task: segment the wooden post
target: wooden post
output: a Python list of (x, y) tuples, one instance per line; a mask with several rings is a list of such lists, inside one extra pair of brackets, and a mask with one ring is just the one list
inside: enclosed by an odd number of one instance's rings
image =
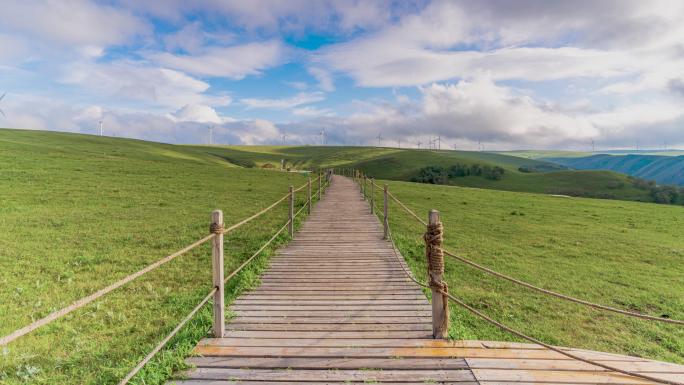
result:
[(319, 171), (318, 188), (318, 196), (319, 202), (322, 198), (322, 185), (323, 173)]
[(308, 180), (308, 196), (307, 213), (310, 214), (311, 214), (312, 194), (312, 187), (311, 178), (309, 175)]
[(370, 189), (370, 206), (371, 214), (374, 214), (374, 178), (371, 178)]
[(384, 186), (384, 205), (383, 222), (384, 234), (383, 239), (388, 239), (388, 232), (389, 228), (388, 219), (388, 186), (386, 183)]
[(365, 174), (360, 180), (361, 189), (362, 197), (365, 201), (365, 191), (366, 179)]
[[(444, 266), (443, 255), (440, 253), (441, 263), (434, 264), (428, 261), (429, 275), (431, 284), (432, 302), (433, 339), (446, 339), (448, 335), (449, 315), (448, 302), (448, 298), (438, 290), (440, 289), (431, 283), (438, 283), (443, 282)], [(428, 223), (430, 227), (440, 223), (440, 215), (438, 210), (430, 210), (428, 217)], [(441, 248), (441, 238), (439, 242), (433, 246)], [(442, 268), (435, 268), (437, 264)]]
[[(213, 300), (213, 333), (215, 338), (223, 338), (225, 333), (225, 315), (224, 292), (224, 250), (223, 243), (224, 237), (222, 232), (216, 234), (213, 239), (212, 254), (213, 285), (217, 288)], [(221, 210), (214, 210), (212, 213), (212, 228), (223, 228), (223, 214)]]
[(290, 185), (289, 189), (290, 199), (289, 212), (289, 216), (288, 231), (291, 238), (294, 234), (294, 206), (295, 198), (294, 187)]

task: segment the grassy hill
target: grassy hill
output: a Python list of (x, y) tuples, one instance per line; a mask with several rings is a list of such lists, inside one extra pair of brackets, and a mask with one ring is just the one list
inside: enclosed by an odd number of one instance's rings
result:
[[(226, 223), (233, 223), (254, 213), (286, 193), (289, 185), (301, 185), (305, 178), (295, 174), (238, 168), (222, 159), (191, 148), (132, 140), (48, 132), (0, 130), (0, 335), (5, 335), (113, 282), (207, 235), (211, 210), (223, 209)], [(0, 384), (115, 384), (204, 297), (211, 287), (211, 252), (208, 244), (144, 276), (98, 301), (12, 343), (0, 356)], [(287, 220), (287, 208), (283, 205), (273, 212), (227, 237), (225, 270), (230, 271), (250, 255)], [(211, 316), (206, 311), (171, 344), (179, 350), (161, 355), (144, 371), (145, 384), (155, 384), (163, 380), (171, 368), (182, 363), (181, 357), (209, 329)], [(262, 258), (227, 289), (231, 298), (242, 289), (254, 283), (267, 258)]]
[[(680, 234), (684, 223), (684, 207), (644, 203), (576, 198), (388, 181), (390, 191), (426, 220), (429, 209), (439, 209), (445, 230), (445, 247), (478, 263), (542, 287), (611, 306), (660, 316), (684, 320), (684, 239)], [(598, 311), (537, 293), (491, 276), (446, 257), (446, 278), (450, 292), (496, 320), (549, 343), (639, 356), (684, 363), (684, 327), (646, 321)], [(392, 202), (390, 206), (390, 223), (395, 241), (417, 277), (426, 281), (423, 226)], [(450, 336), (456, 338), (517, 341), (512, 336), (452, 305)], [(379, 190), (375, 202), (382, 202)]]
[[(229, 224), (247, 216), (283, 195), (289, 185), (303, 183), (304, 176), (256, 168), (264, 162), (279, 163), (284, 154), (299, 166), (352, 166), (363, 162), (369, 172), (407, 179), (401, 168), (415, 169), (437, 162), (496, 162), (512, 172), (529, 161), (491, 154), (363, 148), (281, 147), (229, 148), (181, 146), (71, 134), (0, 129), (0, 335), (4, 335), (101, 288), (205, 235), (211, 209), (222, 208)], [(434, 207), (443, 211), (448, 246), (481, 263), (545, 287), (619, 307), (684, 319), (682, 298), (684, 245), (680, 234), (684, 219), (684, 208), (640, 203), (556, 197), (544, 195), (389, 181), (393, 192), (421, 214)], [(113, 293), (107, 297), (15, 342), (0, 354), (0, 382), (10, 384), (114, 384), (193, 308), (211, 287), (210, 251), (208, 246), (180, 258)], [(547, 342), (620, 352), (680, 362), (684, 362), (682, 328), (657, 325), (590, 311), (514, 287), (449, 262), (447, 268), (450, 289), (478, 308)], [(226, 238), (226, 270), (232, 270), (255, 250), (286, 218), (286, 207), (282, 207)], [(209, 328), (211, 315), (206, 310), (172, 342), (173, 350), (163, 352), (143, 372), (144, 384), (161, 384), (172, 369), (182, 365), (181, 358)], [(420, 228), (408, 217), (393, 213), (391, 220), (399, 246), (419, 275), (424, 265)], [(585, 182), (595, 175), (599, 186), (606, 181), (600, 172), (519, 173), (520, 188), (536, 188), (550, 182), (572, 184), (571, 174)], [(454, 309), (452, 337), (510, 339), (506, 335)], [(259, 273), (269, 263), (266, 255), (227, 288), (229, 300), (257, 281)], [(239, 162), (252, 162), (252, 168), (235, 167)]]
[[(370, 176), (382, 179), (412, 181), (424, 167), (433, 166), (448, 168), (456, 164), (471, 165), (475, 164), (502, 167), (505, 171), (503, 178), (499, 180), (492, 180), (479, 176), (468, 176), (448, 179), (449, 184), (464, 186), (503, 190), (641, 201), (653, 201), (648, 191), (639, 188), (625, 175), (608, 171), (580, 171), (558, 170), (561, 167), (549, 162), (495, 153), (464, 151), (447, 151), (365, 147), (275, 146), (190, 146), (193, 150), (205, 152), (238, 165), (246, 167), (271, 167), (280, 168), (281, 160), (285, 158), (288, 167), (307, 168), (343, 167), (360, 169)], [(549, 172), (520, 172), (520, 167), (537, 168), (544, 170), (557, 170)]]
[(608, 170), (622, 173), (649, 180), (653, 180), (660, 184), (667, 184), (684, 186), (684, 155), (678, 156), (644, 155), (620, 155), (598, 154), (593, 156), (583, 157), (576, 157), (568, 158), (564, 157), (548, 158), (548, 160), (576, 169), (585, 170)]

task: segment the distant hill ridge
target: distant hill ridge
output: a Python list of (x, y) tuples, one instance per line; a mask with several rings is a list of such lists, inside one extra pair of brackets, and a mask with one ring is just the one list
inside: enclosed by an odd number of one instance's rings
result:
[(660, 184), (664, 184), (684, 186), (684, 156), (639, 155), (633, 154), (623, 155), (599, 154), (586, 157), (552, 157), (543, 159), (550, 161), (575, 169), (582, 170), (608, 170), (623, 173), (644, 179), (653, 180)]

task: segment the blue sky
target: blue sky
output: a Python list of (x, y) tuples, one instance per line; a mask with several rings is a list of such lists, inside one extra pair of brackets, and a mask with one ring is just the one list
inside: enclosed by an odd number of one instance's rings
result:
[(176, 143), (206, 143), (208, 127), (213, 125), (216, 142), (229, 144), (266, 144), (279, 143), (318, 144), (325, 129), (328, 144), (376, 145), (378, 133), (384, 138), (383, 146), (416, 146), (440, 135), (446, 148), (477, 149), (480, 141), (488, 149), (588, 149), (592, 140), (601, 148), (674, 147), (684, 145), (684, 3), (668, 1), (494, 1), (276, 1), (272, 0), (228, 1), (73, 0), (69, 1), (9, 0), (0, 15), (0, 93), (8, 93), (1, 103), (0, 127), (96, 133), (99, 120), (104, 120), (105, 134)]

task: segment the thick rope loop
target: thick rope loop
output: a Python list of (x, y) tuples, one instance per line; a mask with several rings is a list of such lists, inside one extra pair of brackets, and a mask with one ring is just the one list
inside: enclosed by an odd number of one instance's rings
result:
[(225, 230), (223, 224), (215, 223), (211, 223), (210, 226), (210, 233), (215, 234), (223, 234)]
[(443, 239), (443, 226), (441, 222), (427, 225), (427, 230), (423, 237), (426, 245), (426, 255), (428, 262), (429, 271), (442, 272), (444, 271), (444, 254), (441, 247)]

